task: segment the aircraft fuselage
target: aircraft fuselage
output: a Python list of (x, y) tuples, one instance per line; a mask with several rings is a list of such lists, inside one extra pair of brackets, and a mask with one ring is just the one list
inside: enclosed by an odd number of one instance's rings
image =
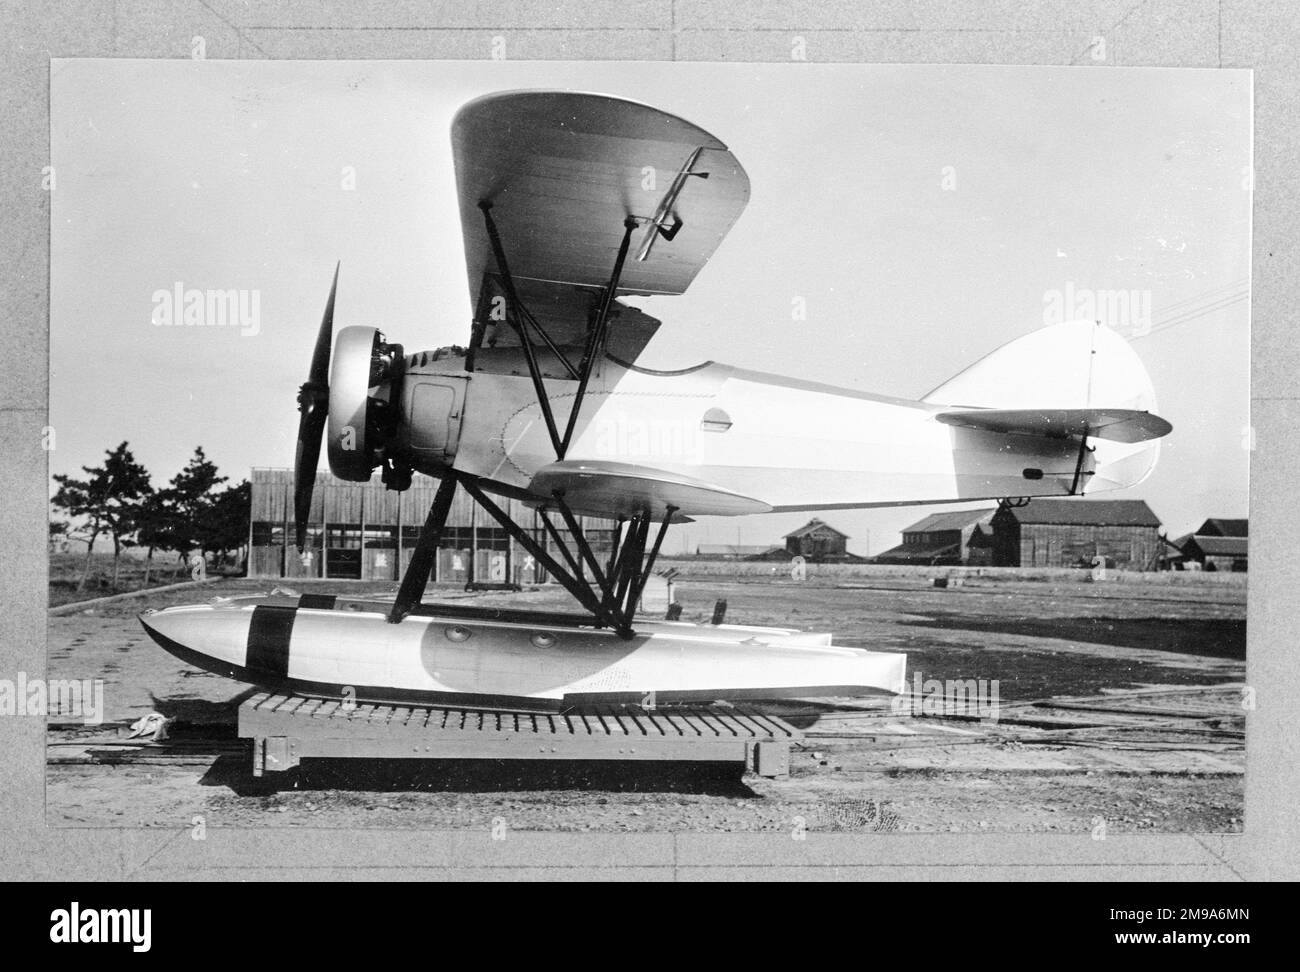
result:
[[(1079, 458), (1078, 440), (1002, 434), (950, 426), (934, 420), (943, 406), (876, 395), (709, 362), (683, 371), (658, 372), (606, 360), (587, 391), (567, 459), (622, 462), (690, 476), (760, 500), (778, 512), (1070, 494)], [(405, 432), (415, 468), (436, 477), (449, 466), (509, 490), (526, 490), (535, 473), (556, 458), (529, 376), (465, 371), (460, 356), (445, 356), (407, 369), (402, 394)], [(544, 384), (557, 421), (564, 422), (574, 399), (573, 381), (547, 380)], [(1093, 470), (1094, 456), (1084, 455), (1084, 476)]]

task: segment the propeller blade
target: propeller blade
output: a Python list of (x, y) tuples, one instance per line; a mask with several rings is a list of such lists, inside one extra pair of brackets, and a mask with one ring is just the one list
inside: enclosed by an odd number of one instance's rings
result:
[(294, 498), (296, 544), (301, 553), (304, 547), (322, 438), (328, 412), (330, 358), (332, 342), (332, 328), (339, 269), (337, 264), (321, 325), (317, 337), (307, 381), (301, 386), (298, 397), (300, 420), (296, 446)]
[(313, 354), (308, 381), (324, 385), (328, 383), (332, 342), (332, 325), (340, 264), (336, 263), (336, 268)]

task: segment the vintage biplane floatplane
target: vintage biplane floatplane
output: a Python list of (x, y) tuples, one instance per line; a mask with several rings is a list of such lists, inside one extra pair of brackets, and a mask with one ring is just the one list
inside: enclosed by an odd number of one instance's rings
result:
[[(638, 605), (669, 525), (696, 517), (1071, 495), (1135, 485), (1150, 472), (1169, 424), (1155, 415), (1151, 380), (1126, 341), (1090, 320), (1041, 328), (998, 349), (919, 401), (890, 398), (713, 363), (661, 372), (636, 364), (660, 322), (618, 297), (682, 294), (738, 218), (750, 194), (746, 172), (721, 140), (679, 117), (621, 98), (572, 92), (526, 91), (486, 95), (461, 108), (451, 130), (474, 319), (468, 345), (410, 354), (372, 327), (347, 326), (332, 340), (337, 267), (300, 401), (295, 500), (298, 547), (303, 546), (323, 433), (334, 476), (363, 483), (379, 468), (389, 489), (404, 490), (418, 471), (441, 481), (396, 598), (383, 600), (314, 595), (237, 598), (146, 613), (141, 620), (154, 640), (189, 663), (236, 679), (304, 694), (392, 702), (467, 700), (480, 705), (571, 706), (587, 701), (698, 700), (900, 692), (904, 682), (904, 655), (832, 646), (830, 636), (785, 629), (675, 622), (638, 617)], [(460, 487), (586, 609), (575, 615), (422, 604), (446, 515)], [(599, 557), (583, 531), (583, 515), (618, 520), (612, 553)], [(542, 530), (527, 529), (502, 510), (502, 496), (535, 508)], [(651, 189), (646, 172), (668, 173)]]

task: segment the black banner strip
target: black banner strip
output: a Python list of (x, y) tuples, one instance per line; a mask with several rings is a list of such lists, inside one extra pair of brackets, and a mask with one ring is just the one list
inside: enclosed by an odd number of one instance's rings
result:
[(255, 608), (249, 627), (246, 651), (246, 667), (253, 671), (281, 677), (287, 677), (289, 660), (290, 643), (297, 607), (262, 605)]

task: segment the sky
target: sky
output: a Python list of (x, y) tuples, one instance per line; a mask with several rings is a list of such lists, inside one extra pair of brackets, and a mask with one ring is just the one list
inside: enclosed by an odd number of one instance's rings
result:
[[(1123, 292), (1128, 299), (1101, 314), (1133, 343), (1152, 376), (1161, 414), (1174, 424), (1155, 473), (1141, 486), (1106, 497), (1146, 499), (1174, 538), (1211, 516), (1245, 516), (1248, 507), (1251, 80), (1249, 71), (1128, 68), (484, 61), (162, 61), (94, 59), (52, 63), (51, 425), (56, 432), (50, 472), (75, 472), (124, 439), (160, 483), (175, 475), (198, 444), (235, 481), (255, 467), (292, 464), (297, 404), (336, 260), (342, 262), (334, 327), (373, 324), (410, 350), (467, 342), (471, 314), (449, 141), (450, 120), (460, 105), (483, 93), (520, 88), (584, 89), (636, 99), (685, 117), (724, 141), (750, 174), (751, 203), (686, 294), (630, 300), (664, 322), (638, 363), (670, 369), (710, 360), (892, 396), (919, 398), (990, 350), (1057, 319), (1067, 298), (1087, 317), (1089, 295)], [(664, 552), (693, 551), (698, 543), (773, 544), (810, 514), (774, 514), (731, 519), (711, 518), (671, 531)], [(243, 327), (168, 327), (163, 297), (177, 287), (241, 291), (253, 322)], [(936, 507), (822, 513), (862, 555), (898, 544), (900, 529)]]

